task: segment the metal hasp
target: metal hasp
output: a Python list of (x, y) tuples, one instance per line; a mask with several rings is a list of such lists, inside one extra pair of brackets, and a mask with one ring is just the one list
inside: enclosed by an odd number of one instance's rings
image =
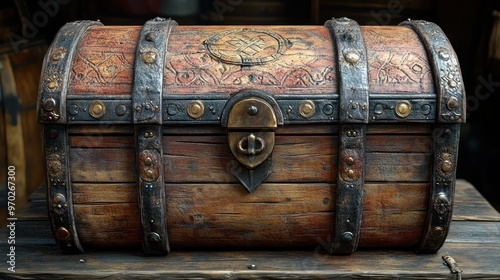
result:
[(450, 43), (441, 28), (435, 24), (427, 21), (416, 20), (402, 22), (399, 26), (407, 26), (416, 32), (426, 49), (432, 67), (437, 103), (437, 123), (432, 134), (433, 142), (433, 168), (429, 198), (427, 222), (422, 237), (416, 251), (420, 253), (436, 253), (442, 246), (447, 236), (452, 216), (453, 202), (455, 191), (456, 172), (460, 134), (460, 124), (466, 122), (466, 106), (465, 102), (466, 96), (458, 59)]
[(77, 45), (84, 33), (93, 26), (102, 25), (99, 21), (78, 21), (65, 24), (59, 31), (45, 56), (39, 86), (37, 105), (37, 122), (43, 125), (43, 145), (46, 175), (47, 199), (49, 203), (49, 218), (51, 226), (58, 248), (65, 253), (82, 253), (83, 249), (80, 243), (76, 229), (73, 211), (68, 137), (66, 121), (66, 98), (71, 66)]
[(222, 115), (221, 122), (222, 126), (227, 128), (228, 140), (229, 146), (231, 151), (238, 163), (230, 168), (230, 172), (236, 177), (247, 190), (251, 193), (271, 174), (272, 156), (272, 152), (274, 147), (275, 135), (274, 131), (278, 126), (283, 124), (283, 117), (277, 102), (270, 96), (260, 91), (252, 90), (244, 90), (233, 95), (227, 103)]
[(166, 226), (166, 205), (164, 177), (163, 150), (162, 142), (163, 138), (162, 119), (162, 95), (164, 60), (171, 28), (177, 25), (175, 21), (156, 18), (146, 22), (141, 31), (138, 39), (134, 70), (134, 81), (132, 94), (133, 118), (136, 147), (136, 154), (138, 181), (138, 199), (142, 229), (142, 237), (143, 249), (146, 254), (161, 255), (168, 254), (170, 250)]
[(358, 245), (361, 225), (364, 181), (365, 173), (365, 137), (369, 114), (369, 95), (368, 66), (366, 49), (359, 25), (353, 20), (346, 18), (327, 20), (325, 26), (329, 29), (333, 42), (336, 61), (339, 90), (339, 135), (338, 168), (335, 217), (335, 234), (329, 252), (333, 254), (349, 254), (355, 251)]

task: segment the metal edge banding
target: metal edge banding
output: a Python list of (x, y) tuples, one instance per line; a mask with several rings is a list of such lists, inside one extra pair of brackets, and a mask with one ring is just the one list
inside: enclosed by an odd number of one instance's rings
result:
[(73, 57), (76, 47), (84, 33), (91, 27), (102, 24), (96, 21), (77, 21), (64, 25), (58, 32), (44, 58), (38, 90), (37, 111), (37, 122), (43, 125), (43, 140), (46, 175), (46, 182), (49, 219), (56, 243), (59, 249), (66, 253), (82, 253), (83, 249), (77, 234), (73, 210), (71, 180), (69, 172), (70, 161), (66, 122), (66, 94)]
[(465, 91), (459, 61), (450, 42), (440, 27), (434, 23), (421, 20), (411, 20), (402, 22), (398, 25), (408, 27), (418, 34), (426, 49), (433, 71), (435, 89), (438, 93), (437, 102), (437, 118), (438, 122), (451, 123), (465, 123), (466, 119), (466, 104)]
[(437, 124), (432, 133), (434, 153), (433, 158), (433, 169), (429, 199), (427, 219), (422, 238), (416, 250), (417, 253), (436, 253), (442, 246), (447, 237), (452, 217), (453, 203), (455, 194), (456, 172), (458, 156), (458, 144), (460, 136), (460, 124)]
[(134, 71), (134, 81), (132, 93), (133, 119), (135, 133), (138, 174), (138, 200), (142, 229), (142, 241), (144, 253), (152, 255), (164, 255), (169, 253), (170, 249), (166, 225), (166, 204), (164, 178), (162, 138), (163, 134), (162, 123), (162, 93), (164, 60), (171, 28), (178, 24), (174, 21), (161, 18), (156, 18), (146, 22), (141, 31), (138, 39)]
[(70, 162), (67, 130), (65, 125), (54, 125), (46, 124), (43, 129), (45, 168), (47, 173), (46, 180), (48, 208), (48, 213), (51, 226), (58, 247), (65, 253), (82, 253), (83, 249), (80, 243), (76, 229), (73, 210), (71, 181), (69, 169)]
[(337, 190), (336, 198), (335, 231), (330, 250), (330, 254), (349, 254), (355, 251), (358, 245), (361, 225), (364, 180), (365, 172), (365, 156), (364, 146), (366, 130), (366, 125), (369, 120), (369, 87), (367, 57), (366, 49), (360, 28), (356, 21), (346, 18), (328, 20), (325, 24), (329, 29), (333, 42), (339, 80), (339, 148)]
[(62, 124), (66, 123), (66, 96), (73, 57), (78, 43), (83, 35), (90, 27), (103, 24), (97, 21), (75, 21), (64, 25), (58, 32), (44, 58), (38, 90), (37, 111), (37, 120), (39, 124), (52, 123), (57, 123)]

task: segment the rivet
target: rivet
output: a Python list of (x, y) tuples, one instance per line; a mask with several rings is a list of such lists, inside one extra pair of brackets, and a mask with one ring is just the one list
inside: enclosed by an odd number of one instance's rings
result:
[(354, 159), (352, 157), (348, 157), (346, 160), (346, 162), (349, 166), (350, 165), (354, 164)]
[(63, 194), (60, 193), (56, 193), (53, 199), (53, 203), (58, 204), (63, 204), (67, 201), (66, 200)]
[(398, 101), (397, 105), (396, 103), (395, 111), (398, 116), (402, 118), (405, 118), (409, 116), (411, 112), (411, 105), (409, 101), (404, 100), (402, 101)]
[(171, 116), (175, 116), (178, 113), (177, 110), (176, 106), (172, 104), (170, 104), (169, 106), (168, 104), (167, 110), (167, 114)]
[(305, 118), (309, 118), (314, 115), (315, 111), (315, 105), (313, 101), (309, 100), (306, 100), (302, 101), (299, 107), (299, 112), (301, 116)]
[(155, 52), (150, 51), (145, 53), (142, 56), (143, 61), (148, 64), (155, 62), (157, 56)]
[(81, 263), (85, 263), (85, 260), (84, 259), (80, 259), (79, 262)]
[(64, 227), (59, 227), (56, 231), (56, 235), (57, 239), (69, 239), (69, 238), (71, 235), (68, 229)]
[(447, 107), (449, 110), (453, 110), (457, 108), (459, 104), (458, 105), (458, 101), (455, 97), (451, 97), (447, 102)]
[(346, 60), (348, 62), (352, 64), (356, 64), (361, 58), (359, 54), (357, 52), (353, 51), (349, 51), (345, 53), (344, 52), (344, 57)]
[(46, 98), (43, 103), (43, 107), (46, 111), (50, 111), (54, 110), (56, 106), (56, 102), (55, 99), (51, 98)]
[(424, 115), (428, 115), (430, 114), (432, 109), (431, 105), (427, 104), (423, 104), (420, 109), (420, 112)]
[(326, 104), (323, 108), (322, 110), (325, 115), (332, 115), (334, 111), (334, 108), (332, 104)]
[(257, 266), (255, 264), (251, 264), (247, 266), (248, 269), (253, 270), (257, 269)]
[(350, 232), (344, 232), (341, 236), (341, 242), (344, 243), (348, 243), (352, 242), (353, 238), (353, 234)]
[(156, 243), (160, 242), (161, 238), (159, 234), (155, 232), (151, 232), (148, 236), (148, 241), (155, 243)]
[(444, 50), (440, 50), (438, 53), (439, 58), (440, 58), (445, 61), (447, 61), (450, 57), (449, 53), (448, 52)]
[(58, 61), (62, 58), (64, 57), (65, 52), (62, 50), (56, 50), (52, 55), (52, 57), (51, 57), (53, 61)]
[(449, 80), (448, 83), (449, 87), (454, 88), (458, 86), (457, 82), (453, 80)]
[(151, 166), (153, 162), (154, 161), (150, 158), (152, 157), (148, 157), (144, 159), (144, 164), (147, 166)]
[(88, 110), (89, 115), (93, 117), (94, 118), (98, 119), (105, 115), (106, 109), (105, 105), (102, 101), (98, 100), (95, 100), (91, 102), (91, 103)]
[(155, 177), (154, 176), (154, 174), (152, 170), (149, 169), (145, 171), (146, 177), (151, 178)]
[(439, 237), (443, 235), (444, 234), (444, 230), (443, 228), (439, 226), (436, 226), (432, 228), (431, 232), (431, 236), (435, 237)]
[(146, 40), (149, 41), (154, 41), (155, 39), (155, 34), (151, 33), (148, 33), (145, 37)]
[(350, 137), (356, 137), (357, 136), (357, 132), (356, 131), (352, 131), (350, 130), (348, 131), (347, 132), (347, 136)]
[(449, 160), (444, 160), (441, 164), (441, 170), (446, 173), (450, 172), (452, 170), (453, 166), (452, 162)]
[(203, 115), (204, 111), (204, 105), (202, 101), (198, 100), (193, 100), (188, 104), (187, 111), (188, 115), (192, 118), (195, 119), (199, 118)]
[(348, 169), (347, 172), (347, 176), (350, 178), (354, 178), (355, 174), (354, 170), (350, 169)]
[(127, 111), (127, 107), (125, 105), (121, 104), (120, 104), (116, 107), (115, 111), (116, 115), (121, 116), (125, 115)]
[(53, 89), (56, 88), (57, 84), (57, 83), (58, 82), (52, 81), (48, 83), (48, 87), (49, 89)]
[(248, 111), (247, 111), (249, 115), (252, 115), (253, 116), (257, 114), (258, 113), (258, 109), (255, 105), (251, 105), (250, 107), (249, 105)]

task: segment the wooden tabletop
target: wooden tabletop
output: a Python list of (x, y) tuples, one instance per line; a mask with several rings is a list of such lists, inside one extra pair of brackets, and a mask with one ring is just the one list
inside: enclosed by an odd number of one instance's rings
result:
[[(15, 230), (15, 272), (8, 271), (11, 246), (8, 243), (10, 231), (5, 224), (0, 231), (1, 264), (0, 279), (153, 279), (290, 279), (387, 279), (471, 279), (500, 279), (500, 215), (471, 184), (463, 180), (457, 180), (453, 219), (447, 241), (437, 254), (417, 254), (412, 251), (390, 250), (359, 250), (349, 256), (329, 256), (321, 248), (321, 244), (309, 250), (278, 251), (274, 250), (260, 251), (174, 251), (166, 257), (148, 257), (136, 250), (109, 251), (89, 250), (82, 254), (74, 255), (66, 255), (59, 252), (54, 242), (48, 221), (45, 197), (43, 187), (32, 195), (29, 203), (16, 213)], [(443, 260), (443, 256), (451, 256), (456, 263), (451, 269)]]

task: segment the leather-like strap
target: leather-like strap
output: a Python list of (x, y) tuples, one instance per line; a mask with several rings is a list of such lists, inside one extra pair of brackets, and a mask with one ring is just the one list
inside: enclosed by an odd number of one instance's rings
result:
[(345, 18), (328, 20), (325, 24), (330, 30), (335, 50), (339, 90), (339, 144), (338, 173), (336, 197), (335, 228), (335, 233), (330, 251), (333, 254), (350, 254), (356, 250), (359, 239), (362, 213), (363, 193), (365, 169), (364, 143), (369, 114), (368, 70), (366, 49), (359, 25), (353, 20)]
[(134, 71), (133, 100), (133, 120), (135, 128), (135, 133), (138, 170), (138, 198), (143, 234), (142, 238), (143, 244), (143, 249), (146, 254), (166, 254), (170, 251), (166, 223), (166, 200), (165, 195), (162, 140), (163, 136), (162, 121), (162, 95), (164, 60), (171, 28), (178, 24), (174, 21), (156, 18), (144, 24), (138, 40)]

